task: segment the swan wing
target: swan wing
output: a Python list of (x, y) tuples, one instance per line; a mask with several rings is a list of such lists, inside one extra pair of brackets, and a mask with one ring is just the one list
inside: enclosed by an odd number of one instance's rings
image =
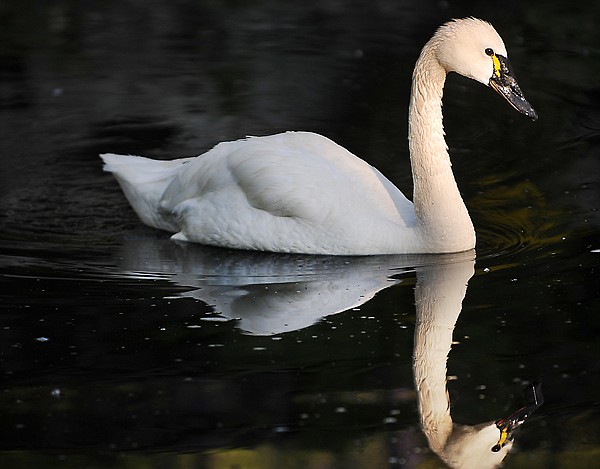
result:
[(182, 202), (217, 192), (226, 192), (233, 197), (243, 195), (249, 207), (267, 212), (276, 217), (293, 217), (318, 223), (332, 217), (336, 219), (342, 216), (352, 218), (348, 210), (358, 215), (362, 212), (370, 212), (405, 225), (411, 225), (412, 204), (397, 188), (376, 169), (332, 141), (320, 135), (307, 132), (287, 132), (267, 137), (251, 137), (242, 140), (221, 143), (182, 168), (163, 194), (161, 205), (164, 210), (171, 211)]
[(415, 224), (413, 206), (392, 183), (373, 167), (325, 137), (309, 132), (287, 132), (267, 137), (251, 137), (237, 141), (220, 143), (211, 150), (196, 158), (177, 160), (164, 167), (165, 177), (153, 176), (167, 182), (152, 192), (151, 200), (162, 220), (160, 228), (174, 227), (175, 239), (239, 248), (295, 252), (331, 253), (378, 252), (376, 244), (384, 232), (389, 239), (393, 230)]

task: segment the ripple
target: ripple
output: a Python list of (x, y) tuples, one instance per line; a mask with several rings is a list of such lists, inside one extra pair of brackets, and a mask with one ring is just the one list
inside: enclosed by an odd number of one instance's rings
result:
[(517, 224), (512, 220), (504, 223), (500, 221), (492, 226), (481, 226), (477, 228), (478, 242), (477, 250), (479, 259), (503, 257), (521, 253), (534, 251), (550, 244), (555, 241), (555, 237), (545, 235), (544, 231), (531, 231), (531, 227)]
[(544, 193), (528, 180), (509, 185), (504, 180), (502, 185), (498, 185), (498, 180), (487, 183), (490, 185), (469, 203), (473, 216), (477, 234), (477, 247), (478, 259), (493, 258), (511, 256), (515, 254), (538, 251), (545, 252), (544, 247), (557, 244), (562, 241), (565, 233), (563, 219), (566, 215), (553, 209), (547, 201)]

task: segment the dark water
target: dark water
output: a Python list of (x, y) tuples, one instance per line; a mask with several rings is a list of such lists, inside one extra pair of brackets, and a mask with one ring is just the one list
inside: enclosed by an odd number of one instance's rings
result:
[[(600, 460), (599, 288), (600, 74), (600, 6), (560, 2), (481, 4), (470, 2), (369, 2), (322, 1), (315, 5), (274, 2), (56, 2), (7, 2), (0, 5), (0, 371), (0, 467), (5, 468), (317, 468), (444, 467), (421, 428), (415, 373), (444, 388), (446, 354), (451, 417), (455, 423), (472, 426), (504, 417), (528, 401), (531, 382), (541, 382), (545, 402), (521, 428), (504, 468), (595, 467)], [(445, 93), (445, 123), (456, 176), (478, 232), (477, 255), (344, 258), (271, 255), (174, 244), (166, 234), (141, 226), (111, 176), (102, 172), (97, 153), (109, 151), (170, 158), (199, 154), (219, 141), (292, 129), (322, 132), (374, 164), (409, 194), (406, 119), (411, 70), (420, 48), (438, 25), (449, 18), (471, 15), (490, 19), (505, 39), (523, 91), (541, 116), (536, 124), (519, 115), (480, 84), (450, 76)], [(453, 343), (449, 355), (435, 340), (415, 347), (415, 331), (436, 304), (450, 317), (438, 332)], [(413, 363), (413, 355), (425, 354), (431, 364), (425, 371)], [(475, 264), (460, 310), (461, 288), (470, 277)]]

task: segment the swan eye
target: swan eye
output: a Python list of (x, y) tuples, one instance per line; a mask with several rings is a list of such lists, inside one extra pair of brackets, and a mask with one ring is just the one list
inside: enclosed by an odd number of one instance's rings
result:
[(495, 55), (494, 50), (491, 48), (486, 48), (485, 50), (485, 54), (489, 56), (491, 56)]

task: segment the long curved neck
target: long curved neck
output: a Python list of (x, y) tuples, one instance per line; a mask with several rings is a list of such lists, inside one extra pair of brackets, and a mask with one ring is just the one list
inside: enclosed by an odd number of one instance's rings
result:
[(424, 47), (417, 61), (413, 74), (411, 99), (409, 110), (409, 146), (414, 186), (413, 199), (418, 228), (422, 231), (421, 236), (428, 242), (427, 251), (432, 252), (443, 252), (467, 250), (475, 246), (475, 232), (465, 205), (460, 194), (453, 174), (444, 136), (442, 108), (443, 89), (446, 77), (446, 72), (435, 56), (436, 41), (432, 39)]
[(474, 272), (474, 262), (468, 260), (463, 262), (451, 263), (444, 265), (434, 265), (417, 269), (417, 282), (415, 290), (416, 315), (415, 340), (413, 358), (413, 369), (418, 398), (421, 426), (428, 439), (431, 449), (439, 455), (443, 454), (448, 440), (453, 430), (453, 424), (450, 412), (450, 402), (446, 385), (446, 363), (452, 344), (452, 336), (455, 325), (462, 308), (462, 302), (465, 296), (468, 282)]

